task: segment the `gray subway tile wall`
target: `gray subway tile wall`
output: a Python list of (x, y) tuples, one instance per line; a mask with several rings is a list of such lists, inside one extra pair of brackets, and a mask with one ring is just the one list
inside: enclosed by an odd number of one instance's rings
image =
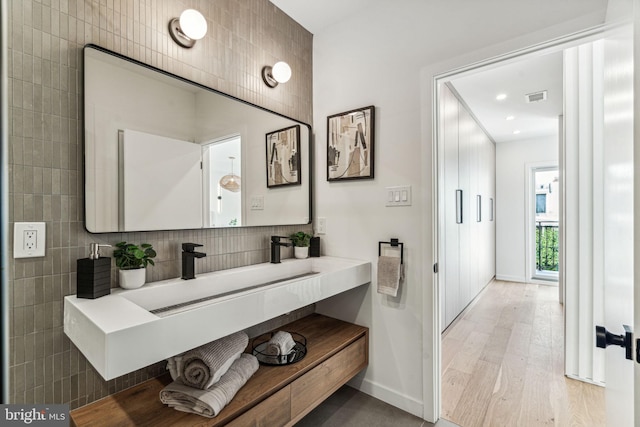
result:
[[(173, 0), (10, 0), (9, 35), (9, 116), (10, 231), (16, 221), (45, 221), (47, 226), (46, 257), (11, 260), (9, 273), (10, 313), (10, 403), (67, 403), (75, 408), (164, 373), (165, 364), (159, 363), (110, 381), (104, 381), (63, 333), (63, 297), (76, 292), (76, 260), (87, 256), (89, 242), (114, 243), (122, 240), (152, 243), (158, 252), (156, 266), (147, 270), (147, 280), (152, 281), (180, 276), (179, 245), (186, 240), (202, 243), (208, 256), (197, 263), (197, 272), (213, 271), (269, 261), (268, 236), (275, 234), (287, 234), (302, 228), (293, 226), (131, 233), (89, 234), (83, 228), (82, 125), (82, 47), (88, 43), (93, 43), (309, 124), (312, 119), (312, 35), (266, 0), (177, 1)], [(209, 33), (192, 49), (183, 49), (174, 43), (167, 32), (168, 21), (190, 7), (200, 10), (209, 22)], [(260, 73), (261, 67), (284, 58), (289, 62), (295, 74), (291, 81), (273, 90), (263, 84)], [(313, 312), (311, 306), (251, 329), (253, 335)], [(115, 286), (116, 269), (112, 273), (112, 286)]]

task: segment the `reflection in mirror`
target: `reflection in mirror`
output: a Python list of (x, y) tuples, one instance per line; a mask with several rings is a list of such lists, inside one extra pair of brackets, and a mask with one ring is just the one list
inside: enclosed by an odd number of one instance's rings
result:
[[(271, 225), (308, 224), (311, 218), (309, 161), (310, 133), (309, 126), (225, 95), (89, 44), (84, 50), (85, 226), (91, 232), (139, 231)], [(269, 136), (288, 128), (299, 128), (294, 162), (286, 160), (292, 176), (296, 174), (296, 185), (269, 185)]]
[(243, 226), (244, 221), (242, 214), (241, 185), (241, 172), (236, 165), (241, 164), (241, 138), (238, 134), (216, 142), (212, 142), (204, 146), (204, 161), (203, 165), (205, 185), (209, 187), (205, 189), (205, 227)]

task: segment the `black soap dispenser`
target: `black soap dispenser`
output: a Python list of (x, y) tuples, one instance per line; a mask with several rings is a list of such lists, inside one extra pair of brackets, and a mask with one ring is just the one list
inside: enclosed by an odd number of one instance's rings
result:
[(109, 247), (112, 245), (104, 244), (90, 243), (90, 254), (89, 258), (77, 259), (77, 298), (84, 298), (93, 299), (110, 294), (110, 290), (111, 280), (110, 276), (111, 268), (111, 258), (105, 257), (100, 257), (99, 251), (101, 247)]

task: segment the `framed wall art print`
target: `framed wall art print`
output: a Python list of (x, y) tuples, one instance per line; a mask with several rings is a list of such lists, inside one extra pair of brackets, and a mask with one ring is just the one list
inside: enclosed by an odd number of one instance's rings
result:
[(327, 181), (335, 181), (361, 179), (374, 179), (374, 120), (375, 106), (369, 106), (329, 116), (327, 123)]

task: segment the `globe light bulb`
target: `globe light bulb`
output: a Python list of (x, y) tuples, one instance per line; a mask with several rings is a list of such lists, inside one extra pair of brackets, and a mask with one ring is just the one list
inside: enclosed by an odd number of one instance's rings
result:
[(181, 31), (188, 37), (193, 40), (197, 40), (202, 39), (206, 35), (207, 29), (207, 23), (205, 18), (199, 11), (192, 9), (187, 9), (180, 14), (179, 22)]
[(280, 61), (273, 65), (272, 70), (272, 75), (275, 80), (280, 83), (286, 83), (291, 78), (292, 72), (291, 68), (286, 62)]

